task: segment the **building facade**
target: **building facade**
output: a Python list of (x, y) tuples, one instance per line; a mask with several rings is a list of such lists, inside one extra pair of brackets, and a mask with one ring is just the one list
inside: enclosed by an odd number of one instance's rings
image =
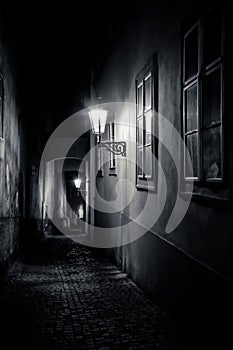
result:
[[(96, 211), (95, 223), (103, 227), (122, 226), (122, 233), (124, 237), (124, 224), (130, 221), (138, 223), (137, 217), (144, 206), (149, 192), (162, 202), (163, 173), (165, 175), (167, 186), (166, 202), (160, 217), (140, 239), (128, 244), (111, 249), (103, 250), (110, 257), (152, 296), (158, 296), (172, 307), (179, 305), (197, 310), (213, 308), (215, 303), (219, 306), (222, 302), (232, 281), (232, 225), (233, 221), (232, 208), (232, 139), (231, 134), (232, 120), (232, 66), (231, 62), (232, 46), (231, 40), (232, 28), (229, 9), (218, 3), (200, 6), (180, 4), (176, 6), (156, 5), (138, 9), (130, 20), (123, 36), (119, 39), (111, 56), (104, 67), (103, 72), (97, 84), (103, 108), (109, 107), (103, 103), (117, 102), (125, 104), (123, 108), (114, 114), (115, 128), (115, 140), (125, 140), (127, 144), (127, 157), (133, 162), (125, 161), (118, 155), (113, 175), (108, 152), (102, 151), (106, 163), (103, 167), (103, 176), (97, 178), (97, 189), (107, 201), (112, 201), (116, 196), (117, 182), (127, 178), (134, 187), (134, 193), (131, 203), (113, 215)], [(189, 200), (192, 187), (192, 199), (185, 217), (172, 232), (166, 228), (177, 198), (184, 202)], [(191, 172), (187, 165), (183, 148), (173, 132), (165, 133), (164, 124), (158, 117), (157, 113), (169, 121), (181, 136), (189, 152), (193, 168)], [(157, 209), (155, 199), (153, 205), (147, 211), (147, 218), (155, 216)], [(137, 236), (137, 223), (127, 235)], [(110, 137), (108, 125), (103, 137), (106, 141)], [(128, 203), (129, 195), (126, 190), (124, 202)], [(158, 160), (158, 164), (151, 158), (150, 151)], [(137, 105), (136, 109), (129, 107), (126, 103)], [(177, 170), (174, 164), (176, 160), (181, 168)], [(144, 133), (139, 130), (142, 124), (144, 128)], [(221, 296), (216, 300), (216, 291)], [(130, 143), (137, 140), (137, 144)]]

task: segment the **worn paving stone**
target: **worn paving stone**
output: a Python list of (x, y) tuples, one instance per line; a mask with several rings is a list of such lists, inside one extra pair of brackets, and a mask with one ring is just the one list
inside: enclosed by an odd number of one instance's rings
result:
[(127, 275), (119, 270), (107, 260), (97, 258), (90, 249), (73, 242), (63, 236), (49, 238), (43, 241), (34, 253), (28, 259), (20, 259), (15, 263), (1, 287), (0, 296), (0, 303), (1, 311), (0, 318), (2, 326), (1, 333), (1, 349), (13, 349), (18, 348), (38, 350), (88, 349), (92, 350), (125, 349), (131, 350), (136, 349), (181, 349), (180, 341), (172, 330), (168, 316), (159, 309), (157, 305), (146, 297), (143, 293)]

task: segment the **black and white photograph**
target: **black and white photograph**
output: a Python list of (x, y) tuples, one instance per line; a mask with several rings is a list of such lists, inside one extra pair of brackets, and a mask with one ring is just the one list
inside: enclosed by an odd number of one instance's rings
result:
[(233, 9), (229, 2), (214, 0), (196, 2), (159, 0), (139, 2), (21, 1), (0, 0), (0, 325), (0, 350), (174, 350), (233, 349), (233, 50)]

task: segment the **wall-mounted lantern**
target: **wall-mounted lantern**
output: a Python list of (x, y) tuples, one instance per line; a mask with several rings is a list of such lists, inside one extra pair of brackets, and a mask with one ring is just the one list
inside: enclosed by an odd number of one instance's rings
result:
[(82, 180), (79, 178), (75, 178), (74, 181), (75, 186), (77, 190), (80, 190), (80, 188)]
[(100, 147), (105, 147), (110, 152), (116, 155), (120, 155), (123, 157), (127, 156), (126, 155), (126, 142), (124, 141), (107, 141), (101, 142), (101, 136), (104, 132), (107, 119), (107, 111), (103, 109), (97, 108), (96, 108), (89, 111), (89, 116), (92, 128), (92, 130), (93, 134), (97, 135), (97, 142)]
[[(82, 184), (82, 188), (84, 183), (87, 182), (86, 180), (82, 179), (79, 176), (78, 178), (74, 178), (74, 184), (77, 191), (77, 194), (79, 197), (82, 192), (85, 196), (87, 192), (87, 190), (83, 188), (82, 189), (81, 186)], [(85, 185), (84, 186), (85, 188)]]

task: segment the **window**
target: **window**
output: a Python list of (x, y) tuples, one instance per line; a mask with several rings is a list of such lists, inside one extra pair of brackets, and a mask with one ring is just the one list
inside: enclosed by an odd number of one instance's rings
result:
[[(109, 123), (109, 140), (110, 142), (114, 142), (115, 140), (115, 125), (114, 121)], [(115, 154), (114, 154), (110, 152), (110, 160), (109, 164), (110, 170), (116, 168), (116, 163)]]
[(3, 89), (3, 78), (0, 72), (0, 138), (3, 138), (3, 92), (4, 94)]
[(136, 125), (137, 129), (136, 133), (137, 143), (137, 173), (136, 175), (138, 188), (155, 188), (156, 176), (156, 164), (154, 164), (152, 157), (157, 155), (157, 146), (154, 135), (157, 129), (157, 120), (154, 112), (157, 111), (157, 58), (154, 56), (137, 76), (136, 81), (136, 103), (137, 107), (136, 112)]
[(223, 19), (222, 12), (218, 6), (209, 11), (185, 34), (184, 39), (183, 94), (183, 131), (185, 143), (189, 151), (193, 167), (193, 174), (192, 176), (184, 158), (184, 171), (185, 179), (193, 179), (198, 183), (222, 182), (224, 177), (224, 159), (223, 146), (224, 142), (223, 125), (223, 108), (224, 104), (223, 97), (224, 50), (223, 45)]

